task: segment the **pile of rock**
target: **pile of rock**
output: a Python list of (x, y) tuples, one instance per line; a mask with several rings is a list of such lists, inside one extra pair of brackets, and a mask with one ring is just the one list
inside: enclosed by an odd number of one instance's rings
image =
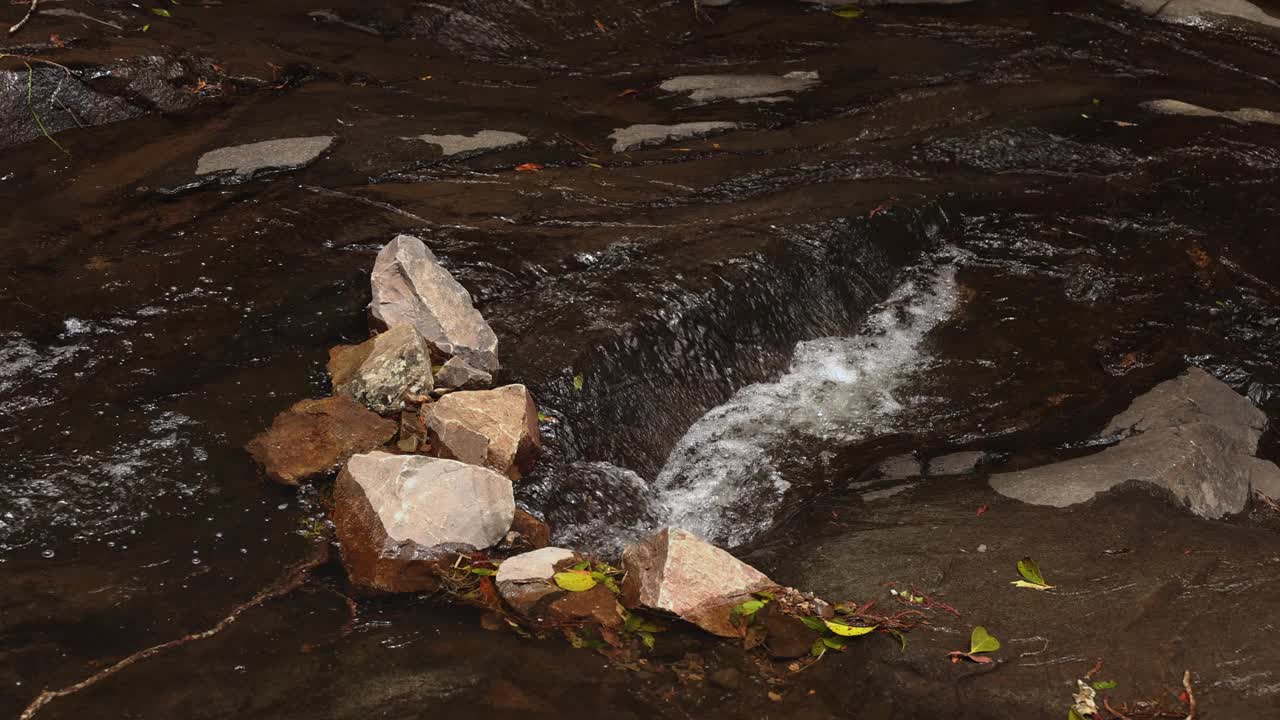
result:
[(293, 486), (340, 468), (333, 490), (332, 517), (344, 565), (353, 584), (383, 592), (444, 591), (501, 612), (524, 627), (539, 628), (594, 627), (614, 633), (646, 627), (632, 611), (647, 611), (677, 617), (719, 636), (741, 636), (744, 627), (734, 610), (762, 593), (772, 596), (784, 590), (758, 571), (684, 530), (662, 529), (625, 549), (620, 569), (565, 548), (550, 547), (550, 529), (514, 504), (514, 485), (532, 472), (541, 449), (537, 407), (527, 387), (515, 384), (489, 389), (498, 368), (497, 338), (464, 289), (418, 238), (401, 234), (379, 252), (372, 274), (369, 313), (374, 336), (362, 344), (332, 348), (327, 367), (335, 394), (330, 398), (301, 401), (276, 417), (271, 427), (249, 443), (248, 449), (272, 480)]

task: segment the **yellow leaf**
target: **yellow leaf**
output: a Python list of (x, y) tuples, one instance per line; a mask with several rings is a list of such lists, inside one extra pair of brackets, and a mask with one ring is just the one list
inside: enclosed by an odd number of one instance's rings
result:
[(554, 582), (562, 589), (573, 592), (583, 592), (591, 589), (596, 586), (597, 582), (589, 573), (571, 572), (559, 572), (554, 575)]
[(1039, 584), (1021, 580), (1017, 581), (1012, 581), (1011, 584), (1017, 587), (1033, 589), (1041, 591), (1045, 591), (1053, 588), (1055, 586)]
[(867, 634), (875, 630), (878, 626), (863, 627), (846, 625), (829, 621), (824, 621), (827, 628), (837, 635), (847, 637), (853, 637)]

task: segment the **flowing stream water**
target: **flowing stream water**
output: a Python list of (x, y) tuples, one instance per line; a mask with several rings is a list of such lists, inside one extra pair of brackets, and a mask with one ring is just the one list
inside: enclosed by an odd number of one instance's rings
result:
[[(860, 494), (886, 459), (974, 450), (1014, 468), (1089, 450), (1097, 429), (1136, 394), (1196, 364), (1280, 418), (1280, 123), (1280, 34), (1224, 17), (1156, 19), (1125, 2), (1024, 0), (870, 6), (856, 19), (812, 3), (753, 0), (694, 12), (689, 2), (379, 2), (173, 3), (167, 18), (128, 3), (67, 1), (0, 44), (0, 53), (47, 58), (94, 78), (83, 87), (57, 67), (0, 58), (0, 352), (0, 713), (16, 717), (43, 687), (65, 687), (131, 652), (211, 627), (327, 539), (326, 481), (294, 490), (267, 482), (242, 447), (288, 405), (328, 392), (327, 349), (367, 338), (368, 273), (376, 250), (401, 231), (418, 234), (469, 291), (500, 337), (501, 381), (526, 383), (539, 401), (545, 450), (537, 471), (517, 487), (518, 503), (549, 521), (558, 543), (607, 553), (655, 526), (682, 524), (728, 547), (783, 583), (870, 598), (893, 580), (942, 590), (968, 614), (912, 636), (909, 653), (876, 645), (771, 681), (739, 646), (672, 630), (645, 663), (610, 666), (594, 653), (483, 630), (475, 613), (426, 598), (360, 595), (332, 562), (301, 590), (244, 615), (219, 635), (147, 661), (41, 709), (40, 718), (614, 717), (914, 717), (1021, 718), (1053, 713), (1099, 654), (1132, 692), (1154, 694), (1193, 663), (1213, 717), (1265, 717), (1280, 697), (1264, 626), (1237, 622), (1272, 614), (1279, 527), (1264, 516), (1207, 524), (1146, 495), (1105, 499), (1087, 511), (1054, 513), (992, 501), (983, 478), (932, 479), (877, 505)], [(192, 175), (203, 152), (256, 141), (318, 135), (337, 139), (314, 165), (246, 182), (203, 185)], [(974, 586), (1033, 551), (1078, 585), (1052, 610)], [(1009, 640), (1002, 672), (980, 677), (938, 660), (980, 621)], [(716, 122), (716, 134), (615, 149), (620, 128)], [(522, 134), (527, 144), (447, 156), (421, 136), (472, 135), (483, 130)], [(1162, 99), (1245, 115), (1165, 114)], [(1259, 454), (1280, 456), (1275, 431), (1267, 431)], [(58, 145), (31, 128), (36, 109)], [(795, 685), (781, 708), (767, 693)]]

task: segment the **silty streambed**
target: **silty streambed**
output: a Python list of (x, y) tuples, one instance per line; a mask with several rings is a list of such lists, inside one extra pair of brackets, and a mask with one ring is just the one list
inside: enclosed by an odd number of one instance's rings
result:
[[(911, 527), (935, 524), (950, 495), (906, 505), (893, 520), (849, 509), (868, 470), (890, 455), (976, 447), (1010, 459), (1069, 452), (1135, 393), (1195, 362), (1227, 381), (1275, 417), (1280, 273), (1275, 242), (1280, 127), (1155, 113), (1139, 105), (1165, 96), (1219, 109), (1274, 106), (1278, 42), (1264, 30), (1162, 23), (1108, 3), (976, 3), (969, 7), (874, 8), (853, 24), (797, 3), (745, 3), (694, 20), (684, 3), (564, 5), (538, 13), (465, 4), (443, 20), (437, 7), (330, 3), (332, 14), (377, 33), (308, 17), (310, 5), (194, 8), (142, 35), (52, 15), (9, 42), (83, 38), (50, 56), (71, 66), (185, 50), (217, 59), (228, 75), (262, 78), (264, 88), (230, 82), (196, 109), (59, 132), (70, 158), (39, 137), (0, 153), (0, 194), (7, 210), (1, 254), (0, 428), (6, 443), (1, 488), (0, 705), (15, 715), (41, 687), (73, 684), (106, 660), (209, 626), (305, 554), (324, 512), (314, 491), (285, 492), (265, 483), (240, 447), (283, 407), (327, 391), (322, 362), (328, 346), (362, 337), (372, 252), (399, 230), (419, 233), (471, 290), (501, 336), (506, 380), (528, 382), (547, 411), (548, 457), (520, 493), (568, 541), (609, 546), (633, 530), (679, 517), (702, 525), (780, 579), (799, 577), (817, 554), (793, 555), (820, 530), (849, 540), (870, 527), (825, 528), (832, 511), (902, 527), (900, 543), (921, 543)], [(684, 687), (666, 673), (624, 674), (555, 642), (529, 644), (478, 629), (474, 615), (417, 599), (364, 599), (355, 632), (343, 636), (342, 576), (333, 568), (312, 587), (246, 616), (233, 630), (49, 705), (41, 717), (350, 717), (366, 714), (554, 713), (567, 701), (591, 716), (763, 715), (772, 706), (761, 688)], [(340, 138), (326, 158), (295, 174), (167, 196), (151, 190), (182, 185), (202, 151), (245, 142), (322, 133)], [(818, 80), (771, 103), (699, 102), (658, 88), (669, 77), (729, 73), (781, 76), (816, 72)], [(909, 717), (928, 697), (905, 682), (895, 705), (876, 693), (848, 693), (819, 667), (811, 704), (788, 708), (795, 716)], [(1225, 712), (1258, 714), (1275, 700), (1268, 669), (1224, 669), (1203, 692)], [(737, 130), (613, 155), (608, 133), (634, 123), (739, 122)], [(530, 145), (448, 160), (411, 137), (482, 130), (521, 132)], [(662, 640), (659, 661), (696, 653), (711, 667), (741, 665), (740, 651), (677, 635)], [(1268, 535), (1230, 524), (1225, 557), (1268, 558)], [(1000, 707), (961, 701), (962, 717), (1027, 717), (1025, 696)], [(1063, 661), (1061, 677), (1027, 690), (1051, 700), (1076, 670)], [(1129, 513), (1141, 532), (1174, 522), (1146, 509)], [(736, 489), (703, 501), (707, 477)], [(1211, 542), (1199, 525), (1181, 534), (1187, 545)], [(540, 173), (511, 172), (525, 161), (546, 165)]]

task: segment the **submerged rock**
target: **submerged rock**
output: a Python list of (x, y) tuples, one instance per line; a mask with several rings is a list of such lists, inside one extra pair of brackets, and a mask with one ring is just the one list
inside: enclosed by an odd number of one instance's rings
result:
[(643, 608), (671, 613), (716, 635), (734, 637), (741, 634), (731, 620), (731, 608), (751, 597), (751, 593), (777, 587), (774, 582), (754, 568), (687, 531), (676, 528), (665, 528), (625, 548), (622, 562), (626, 575), (622, 588), (623, 604), (629, 608)]
[(687, 93), (692, 101), (699, 103), (706, 103), (724, 100), (733, 100), (745, 102), (782, 99), (777, 96), (808, 90), (819, 82), (818, 72), (796, 71), (780, 75), (701, 75), (679, 76), (664, 81), (659, 87), (665, 91), (675, 93)]
[(1242, 124), (1257, 123), (1280, 125), (1280, 113), (1254, 108), (1243, 108), (1227, 111), (1219, 111), (1172, 99), (1161, 99), (1142, 103), (1142, 107), (1150, 111), (1162, 114), (1169, 114), (1196, 117), (1205, 117), (1225, 119)]
[(331, 147), (336, 138), (332, 136), (314, 136), (273, 140), (217, 149), (206, 153), (199, 158), (195, 174), (199, 176), (226, 173), (236, 179), (249, 179), (264, 173), (300, 169), (312, 163)]
[(385, 328), (412, 323), (426, 340), (446, 356), (460, 356), (474, 366), (490, 372), (498, 370), (497, 337), (483, 317), (473, 306), (470, 293), (439, 263), (434, 255), (417, 237), (400, 234), (379, 252), (371, 276), (372, 298), (369, 308), (373, 321)]
[(498, 150), (525, 144), (530, 140), (526, 136), (511, 132), (491, 130), (482, 130), (472, 135), (438, 135), (426, 134), (410, 138), (437, 145), (445, 157), (467, 153), (475, 153)]
[(304, 480), (329, 471), (356, 453), (363, 452), (385, 445), (396, 434), (396, 423), (383, 419), (346, 395), (314, 400), (303, 400), (276, 416), (270, 428), (257, 436), (246, 445), (246, 450), (263, 466), (268, 477), (282, 484), (295, 485)]
[(429, 347), (413, 325), (405, 324), (393, 328), (359, 345), (353, 346), (339, 346), (330, 350), (330, 359), (327, 367), (335, 392), (348, 395), (378, 413), (387, 414), (403, 408), (405, 395), (424, 395), (433, 389), (431, 357)]
[(986, 453), (981, 451), (963, 451), (930, 459), (928, 465), (928, 476), (940, 476), (963, 475), (973, 473), (986, 458)]
[(990, 483), (1001, 494), (1029, 503), (1062, 507), (1084, 502), (1127, 481), (1138, 481), (1164, 488), (1198, 515), (1214, 519), (1245, 510), (1253, 476), (1266, 477), (1258, 464), (1267, 462), (1253, 457), (1267, 417), (1244, 397), (1200, 368), (1193, 368), (1177, 378), (1161, 384), (1136, 399), (1102, 431), (1103, 436), (1126, 435), (1120, 442), (1098, 453), (1042, 467), (992, 476)]
[(447, 395), (431, 405), (425, 414), (430, 439), (435, 450), (440, 456), (491, 468), (516, 481), (532, 470), (541, 450), (541, 443), (536, 406), (530, 393), (524, 385), (509, 385), (492, 390), (455, 392)]
[(1119, 0), (1120, 3), (1133, 7), (1144, 13), (1155, 17), (1176, 19), (1212, 16), (1232, 17), (1271, 27), (1280, 27), (1280, 18), (1269, 14), (1257, 5), (1247, 0)]
[(382, 451), (352, 456), (338, 477), (333, 493), (333, 519), (341, 549), (342, 558), (353, 583), (391, 592), (408, 592), (434, 589), (440, 564), (449, 562), (455, 549), (484, 549), (500, 542), (511, 527), (515, 510), (512, 486), (508, 479), (486, 468), (418, 455), (393, 455)]
[(437, 374), (435, 379), (437, 386), (461, 390), (475, 390), (487, 388), (492, 385), (492, 374), (473, 367), (461, 357), (452, 357), (441, 368)]
[(737, 128), (737, 123), (725, 122), (707, 121), (709, 122), (693, 122), (670, 125), (638, 124), (614, 130), (609, 137), (614, 140), (613, 152), (619, 153), (643, 147), (662, 144), (669, 141), (703, 137), (714, 132), (731, 130)]

